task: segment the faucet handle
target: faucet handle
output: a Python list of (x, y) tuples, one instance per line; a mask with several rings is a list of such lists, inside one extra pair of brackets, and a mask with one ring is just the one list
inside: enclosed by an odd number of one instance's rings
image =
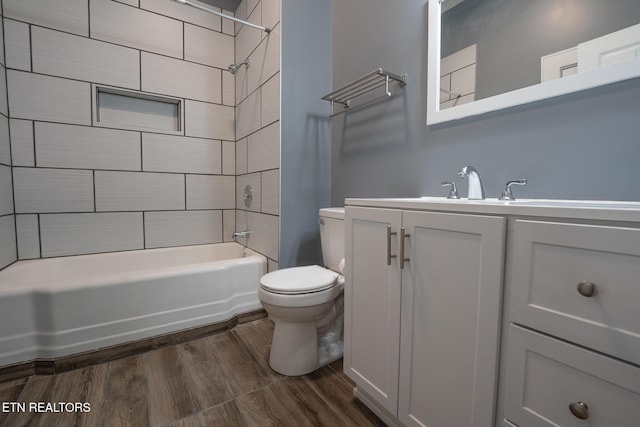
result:
[(450, 186), (449, 193), (447, 196), (447, 199), (459, 199), (457, 188), (455, 183), (451, 181), (442, 181), (440, 186)]
[(507, 182), (500, 196), (499, 195), (499, 200), (507, 200), (511, 201), (515, 200), (511, 188), (512, 185), (524, 185), (528, 182), (527, 181), (526, 179), (518, 179), (514, 180), (511, 180)]

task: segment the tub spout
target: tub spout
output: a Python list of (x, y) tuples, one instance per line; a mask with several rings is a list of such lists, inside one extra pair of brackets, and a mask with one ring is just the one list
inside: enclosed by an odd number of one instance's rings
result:
[(250, 230), (247, 230), (243, 231), (234, 231), (232, 235), (233, 240), (236, 241), (237, 237), (248, 237), (251, 233), (251, 231)]

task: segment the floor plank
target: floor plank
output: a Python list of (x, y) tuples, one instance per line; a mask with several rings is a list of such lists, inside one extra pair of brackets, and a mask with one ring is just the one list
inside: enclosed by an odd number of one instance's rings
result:
[(248, 426), (253, 427), (286, 426), (295, 425), (294, 420), (288, 410), (280, 403), (279, 398), (267, 387), (265, 387), (241, 396), (236, 399), (237, 404), (246, 421)]
[(384, 426), (377, 416), (353, 396), (353, 387), (344, 379), (337, 375), (328, 367), (323, 367), (316, 371), (303, 377), (312, 387), (315, 391), (331, 404), (333, 408), (344, 421), (350, 426), (359, 427), (371, 426), (380, 427)]
[(177, 346), (171, 346), (152, 351), (146, 354), (149, 406), (150, 417), (152, 426), (163, 426), (192, 414), (195, 412), (179, 360)]
[(229, 401), (206, 410), (198, 414), (198, 417), (202, 425), (206, 427), (237, 427), (246, 425), (238, 407), (234, 401)]
[(88, 411), (83, 410), (76, 410), (69, 412), (64, 412), (59, 415), (56, 424), (60, 426), (83, 426), (92, 427), (99, 426), (102, 421), (104, 405), (106, 398), (106, 394), (108, 371), (108, 364), (102, 364), (60, 374), (62, 376), (68, 376), (70, 384), (69, 391), (66, 401), (75, 404), (89, 404)]
[(0, 411), (0, 426), (4, 426), (4, 421), (8, 418), (13, 410), (12, 405), (13, 402), (17, 402), (20, 395), (25, 385), (26, 381), (21, 381), (23, 382), (18, 383), (11, 387), (7, 386), (0, 389), (0, 403), (5, 403), (12, 406), (9, 407), (7, 412)]
[(217, 335), (208, 338), (212, 346), (215, 358), (218, 362), (225, 376), (234, 395), (237, 396), (250, 392), (266, 385), (267, 382), (256, 365), (255, 361), (248, 351), (231, 332)]
[(235, 328), (232, 332), (246, 347), (255, 359), (261, 371), (269, 383), (281, 380), (284, 376), (276, 372), (270, 367), (269, 362), (271, 343), (271, 334), (264, 336), (268, 331), (257, 328), (251, 323), (246, 323)]
[(178, 352), (180, 356), (189, 388), (193, 397), (196, 412), (212, 407), (229, 400), (233, 399), (233, 395), (226, 381), (223, 373), (213, 356), (208, 342), (205, 338), (178, 345)]
[(307, 385), (305, 380), (300, 377), (291, 377), (272, 385), (272, 389), (278, 397), (283, 405), (289, 410), (294, 420), (296, 426), (345, 426), (347, 425), (317, 393)]
[(69, 388), (69, 376), (54, 375), (52, 376), (32, 377), (25, 385), (17, 401), (26, 404), (26, 411), (21, 411), (13, 412), (8, 415), (4, 423), (5, 426), (27, 426), (32, 427), (51, 426), (59, 414), (54, 407), (51, 409), (38, 407), (34, 409), (29, 408), (31, 404), (54, 404), (58, 402), (64, 402)]
[(117, 360), (109, 363), (109, 374), (107, 382), (107, 400), (105, 404), (103, 426), (134, 427), (149, 425), (149, 417), (147, 399), (146, 373), (144, 363), (144, 354)]
[(80, 369), (73, 370), (54, 376), (38, 375), (19, 381), (1, 383), (0, 401), (15, 402), (87, 402), (91, 404), (91, 413), (0, 413), (0, 427), (34, 426), (63, 427), (71, 426), (120, 427), (133, 426), (137, 427), (274, 426), (359, 426), (384, 426), (382, 422), (352, 395), (354, 383), (343, 373), (341, 359), (304, 377), (285, 377), (270, 371), (268, 357), (274, 324), (266, 318), (238, 326), (231, 331)]

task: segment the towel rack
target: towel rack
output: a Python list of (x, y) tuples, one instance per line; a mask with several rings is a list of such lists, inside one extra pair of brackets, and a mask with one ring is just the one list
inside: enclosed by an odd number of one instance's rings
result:
[[(386, 71), (381, 68), (378, 68), (363, 76), (320, 98), (331, 102), (331, 113), (330, 117), (344, 113), (355, 108), (351, 106), (351, 100), (378, 88), (384, 86), (384, 92), (381, 96), (367, 101), (356, 106), (360, 107), (392, 95), (390, 91), (390, 81), (398, 81), (400, 87), (407, 85), (407, 74), (401, 75), (394, 74)], [(334, 107), (336, 103), (341, 105), (345, 108), (337, 112), (334, 112)]]

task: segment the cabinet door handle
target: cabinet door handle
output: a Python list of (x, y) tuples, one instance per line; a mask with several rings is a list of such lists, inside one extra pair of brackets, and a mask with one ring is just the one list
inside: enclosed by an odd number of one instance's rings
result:
[(568, 406), (572, 414), (576, 417), (580, 419), (585, 420), (589, 418), (589, 409), (586, 403), (579, 401), (572, 403)]
[(582, 281), (578, 283), (577, 288), (578, 292), (583, 296), (589, 298), (595, 296), (597, 293), (597, 287), (595, 283), (588, 281)]
[(404, 242), (406, 238), (410, 237), (410, 234), (406, 233), (404, 227), (401, 228), (400, 249), (400, 268), (404, 270), (404, 264), (405, 262), (409, 262), (409, 258), (405, 258), (405, 246)]
[(391, 264), (391, 260), (392, 258), (396, 258), (396, 255), (392, 255), (391, 252), (391, 237), (396, 235), (397, 233), (391, 231), (391, 226), (387, 226), (387, 265), (390, 266)]

